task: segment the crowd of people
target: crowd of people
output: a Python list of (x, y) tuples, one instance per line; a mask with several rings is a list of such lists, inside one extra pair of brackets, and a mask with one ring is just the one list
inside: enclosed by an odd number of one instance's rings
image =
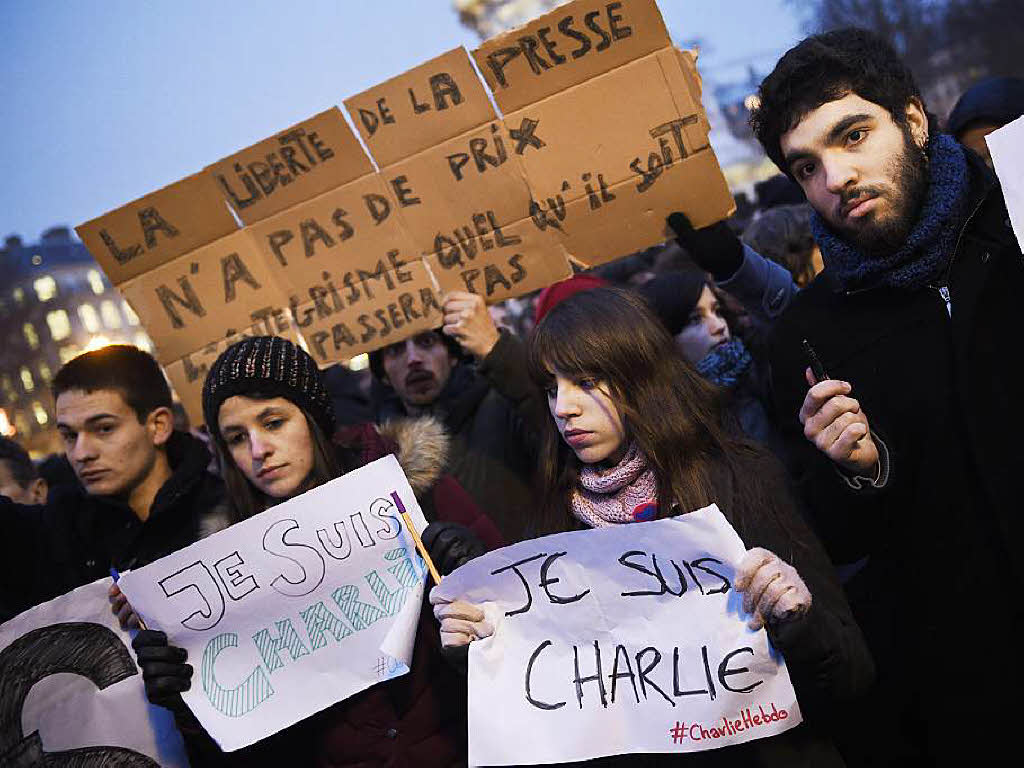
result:
[[(422, 541), (443, 575), (502, 544), (569, 530), (620, 525), (681, 514), (716, 502), (748, 548), (735, 578), (752, 626), (764, 628), (788, 667), (806, 721), (781, 735), (703, 753), (617, 756), (593, 764), (679, 763), (744, 766), (920, 766), (1006, 759), (1017, 715), (1014, 698), (1024, 679), (1013, 648), (1024, 630), (1024, 612), (1014, 597), (1024, 586), (1016, 473), (1024, 460), (1012, 362), (1021, 327), (1015, 301), (1024, 289), (1024, 259), (981, 137), (1024, 113), (1024, 80), (986, 80), (965, 93), (941, 130), (906, 66), (883, 39), (850, 28), (810, 37), (787, 52), (760, 86), (754, 134), (783, 174), (764, 188), (765, 207), (742, 228), (729, 221), (696, 231), (681, 212), (667, 217), (667, 244), (574, 277), (496, 311), (470, 292), (446, 295), (443, 326), (373, 352), (364, 380), (340, 369), (321, 371), (302, 349), (280, 337), (253, 337), (228, 348), (210, 369), (203, 388), (204, 430), (176, 430), (171, 392), (155, 359), (133, 347), (112, 345), (66, 363), (53, 380), (57, 424), (74, 478), (46, 482), (17, 443), (0, 438), (0, 509), (6, 529), (0, 561), (0, 609), (3, 619), (118, 570), (144, 565), (391, 452), (397, 455), (429, 522)], [(379, 684), (244, 750), (223, 754), (180, 698), (193, 682), (190, 660), (156, 628), (138, 630), (133, 643), (150, 701), (173, 711), (193, 765), (458, 765), (467, 762), (465, 647), (495, 631), (479, 605), (438, 600), (421, 611), (410, 674)], [(109, 599), (123, 625), (137, 627), (137, 617), (115, 584)]]

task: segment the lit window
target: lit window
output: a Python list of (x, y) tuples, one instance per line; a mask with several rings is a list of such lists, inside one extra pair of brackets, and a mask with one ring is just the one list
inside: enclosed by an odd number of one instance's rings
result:
[(25, 323), (23, 326), (23, 333), (30, 348), (34, 350), (39, 348), (39, 338), (34, 326), (30, 323)]
[(13, 424), (11, 423), (5, 410), (0, 407), (0, 435), (10, 437), (15, 434), (15, 429)]
[(44, 407), (37, 400), (32, 403), (33, 412), (37, 423), (42, 426), (48, 423), (49, 417)]
[(134, 337), (134, 345), (140, 349), (151, 353), (153, 350), (152, 343), (146, 334), (142, 332), (137, 332)]
[(92, 269), (87, 274), (87, 279), (95, 295), (99, 295), (105, 292), (106, 288), (104, 284), (102, 276), (98, 270)]
[(100, 310), (103, 322), (106, 327), (115, 329), (122, 327), (122, 319), (113, 301), (109, 300), (104, 300), (100, 306)]
[(23, 388), (25, 392), (32, 392), (35, 387), (34, 381), (30, 371), (27, 367), (22, 367), (20, 370), (20, 376)]
[(48, 384), (52, 379), (52, 372), (50, 368), (47, 363), (41, 362), (39, 365), (39, 370), (41, 379)]
[(79, 355), (79, 350), (77, 346), (73, 344), (70, 344), (62, 347), (58, 350), (58, 356), (62, 365), (65, 364)]
[(71, 324), (67, 312), (62, 309), (47, 313), (46, 319), (52, 338), (56, 341), (60, 341), (69, 337), (71, 333)]
[(135, 326), (139, 325), (140, 321), (137, 315), (127, 301), (122, 300), (122, 310), (130, 325)]
[(10, 376), (5, 374), (0, 379), (0, 387), (8, 402), (13, 401), (17, 398)]
[(21, 305), (24, 301), (24, 290), (20, 287), (15, 287), (12, 292), (12, 296), (17, 305)]
[(84, 304), (78, 307), (78, 315), (83, 325), (88, 332), (94, 333), (101, 329), (100, 318), (95, 308), (89, 304)]
[(34, 281), (33, 287), (40, 301), (48, 301), (56, 296), (57, 292), (57, 285), (55, 280), (50, 276), (45, 276)]

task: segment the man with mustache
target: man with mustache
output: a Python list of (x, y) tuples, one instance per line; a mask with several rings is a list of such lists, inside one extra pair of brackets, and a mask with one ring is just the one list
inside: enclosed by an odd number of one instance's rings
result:
[[(1006, 744), (1008, 711), (1001, 705), (1007, 691), (1019, 689), (1024, 677), (1015, 659), (1024, 617), (1019, 598), (1024, 570), (1018, 545), (1024, 539), (1018, 474), (1024, 463), (1024, 425), (1013, 372), (1021, 341), (1020, 295), (1024, 289), (1024, 260), (1012, 233), (998, 182), (981, 159), (938, 130), (907, 67), (886, 42), (862, 30), (838, 30), (806, 39), (785, 54), (759, 88), (760, 105), (751, 116), (755, 134), (778, 167), (800, 184), (815, 211), (812, 226), (826, 269), (793, 300), (775, 327), (771, 361), (776, 414), (787, 440), (798, 485), (836, 562), (862, 564), (846, 585), (850, 602), (876, 657), (879, 678), (875, 694), (855, 712), (840, 714), (850, 764), (935, 766), (959, 757), (957, 729), (967, 722), (986, 723), (987, 738), (969, 745), (976, 760)], [(817, 376), (808, 365), (805, 338), (821, 362)]]
[(397, 416), (431, 414), (444, 423), (452, 438), (447, 468), (499, 528), (507, 541), (515, 541), (522, 537), (523, 511), (535, 502), (530, 490), (532, 460), (529, 448), (534, 425), (545, 413), (526, 372), (525, 350), (521, 342), (509, 332), (497, 329), (481, 296), (465, 292), (450, 292), (444, 298), (444, 326), (439, 330), (425, 332), (370, 353), (370, 366), (376, 380), (373, 395), (374, 419), (378, 424)]

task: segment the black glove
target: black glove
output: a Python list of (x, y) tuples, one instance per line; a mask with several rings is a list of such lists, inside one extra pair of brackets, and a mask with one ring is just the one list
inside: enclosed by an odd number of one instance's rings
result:
[(680, 212), (674, 212), (667, 217), (667, 223), (676, 235), (677, 242), (684, 248), (701, 268), (713, 275), (716, 281), (726, 280), (735, 274), (743, 263), (743, 244), (724, 220), (699, 230), (694, 229), (686, 215)]
[(185, 649), (169, 645), (166, 634), (160, 631), (146, 629), (139, 632), (132, 642), (143, 677), (147, 698), (151, 703), (175, 711), (188, 710), (179, 694), (190, 689), (193, 666), (186, 664), (187, 654)]
[(447, 575), (465, 563), (485, 553), (487, 549), (481, 540), (468, 528), (460, 524), (449, 522), (433, 522), (428, 525), (422, 536), (423, 543), (435, 565), (442, 576)]

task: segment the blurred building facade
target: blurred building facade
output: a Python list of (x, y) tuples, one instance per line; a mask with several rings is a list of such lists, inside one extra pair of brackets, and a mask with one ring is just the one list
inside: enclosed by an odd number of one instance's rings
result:
[(113, 343), (129, 343), (151, 351), (152, 345), (134, 312), (111, 285), (82, 243), (72, 237), (69, 228), (61, 226), (46, 231), (37, 243), (26, 244), (17, 236), (8, 236), (0, 253), (0, 366), (0, 432), (17, 440), (36, 457), (63, 450), (54, 425), (54, 406), (49, 384), (62, 364), (84, 351)]

